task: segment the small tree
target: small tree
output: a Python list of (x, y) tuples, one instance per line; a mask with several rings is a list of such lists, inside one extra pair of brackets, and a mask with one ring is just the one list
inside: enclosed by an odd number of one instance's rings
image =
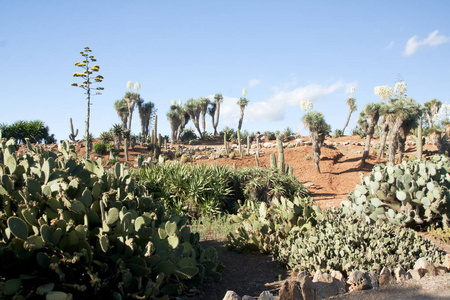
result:
[[(248, 105), (249, 100), (244, 97), (242, 97), (237, 101), (237, 105), (239, 105), (240, 109), (240, 117), (238, 125), (238, 130), (241, 130), (242, 125), (243, 121), (245, 107)], [(245, 89), (244, 90), (245, 92)]]
[(141, 125), (141, 133), (144, 141), (145, 140), (146, 140), (149, 134), (149, 128), (151, 116), (155, 113), (154, 104), (153, 102), (149, 101), (145, 104), (144, 101), (141, 97), (138, 103), (138, 109)]
[(92, 51), (88, 47), (84, 47), (84, 50), (79, 53), (85, 59), (81, 62), (76, 62), (74, 65), (83, 69), (83, 73), (73, 73), (72, 77), (81, 77), (83, 81), (79, 86), (76, 82), (71, 84), (73, 86), (79, 87), (85, 90), (86, 97), (87, 101), (87, 112), (85, 133), (86, 141), (86, 159), (89, 159), (90, 145), (88, 138), (90, 135), (89, 131), (90, 117), (90, 113), (91, 97), (93, 90), (97, 91), (95, 94), (96, 95), (102, 94), (99, 91), (105, 89), (102, 87), (98, 87), (94, 88), (90, 86), (94, 84), (93, 80), (97, 83), (103, 82), (104, 77), (102, 75), (98, 75), (93, 78), (93, 72), (98, 72), (100, 67), (98, 65), (90, 66), (90, 63), (97, 62), (93, 55), (89, 55)]
[(358, 124), (363, 130), (366, 134), (366, 139), (364, 151), (362, 158), (361, 165), (365, 164), (365, 161), (369, 154), (371, 141), (373, 135), (375, 130), (375, 127), (379, 119), (380, 113), (379, 111), (380, 107), (380, 103), (368, 103), (360, 114), (360, 117), (358, 121)]
[(208, 106), (212, 103), (211, 102), (209, 98), (202, 97), (197, 100), (200, 107), (200, 109), (202, 120), (202, 126), (203, 134), (207, 133), (206, 132), (206, 119), (205, 117), (208, 110)]
[(214, 103), (212, 104), (215, 104), (214, 109), (211, 109), (215, 114), (214, 118), (213, 116), (212, 116), (214, 132), (214, 135), (218, 135), (217, 129), (219, 121), (220, 111), (220, 106), (223, 101), (223, 97), (221, 93), (217, 93), (214, 97)]
[(201, 138), (202, 134), (199, 123), (201, 111), (201, 107), (198, 100), (191, 98), (186, 102), (185, 107), (186, 112), (189, 114), (190, 118), (193, 122), (196, 129)]
[(357, 110), (357, 107), (355, 103), (356, 99), (352, 97), (351, 97), (347, 99), (347, 103), (349, 107), (349, 112), (347, 120), (342, 130), (341, 136), (342, 135), (343, 137), (346, 127), (347, 127), (352, 113)]
[(326, 137), (330, 133), (331, 129), (330, 125), (326, 123), (322, 112), (310, 111), (302, 119), (303, 124), (304, 122), (305, 127), (309, 129), (311, 141), (312, 142), (313, 158), (315, 165), (316, 169), (320, 174), (319, 160), (320, 162), (321, 147)]
[(182, 107), (180, 105), (176, 105), (176, 101), (172, 100), (172, 104), (169, 111), (168, 111), (166, 115), (168, 120), (169, 120), (171, 128), (171, 140), (173, 144), (178, 143), (178, 141), (180, 134), (180, 127), (182, 124), (184, 116), (184, 112)]
[(425, 112), (426, 120), (428, 128), (430, 128), (434, 126), (436, 121), (438, 120), (439, 115), (439, 111), (442, 105), (442, 102), (436, 99), (431, 100), (424, 103)]
[(122, 122), (122, 128), (123, 130), (127, 129), (127, 124), (129, 113), (128, 107), (127, 103), (125, 99), (121, 99), (123, 100), (116, 100), (114, 104), (114, 107), (117, 112), (118, 115)]

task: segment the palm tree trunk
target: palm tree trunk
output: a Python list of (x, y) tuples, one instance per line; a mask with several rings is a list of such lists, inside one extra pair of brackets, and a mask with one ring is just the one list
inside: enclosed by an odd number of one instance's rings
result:
[(379, 122), (381, 134), (380, 141), (380, 150), (377, 157), (378, 160), (382, 158), (384, 153), (384, 148), (386, 144), (387, 135), (389, 130), (389, 127), (387, 122), (384, 116), (381, 116)]
[(238, 125), (238, 130), (241, 130), (243, 120), (244, 114), (244, 107), (241, 106), (241, 113)]
[(316, 170), (320, 173), (321, 173), (319, 164), (320, 160), (321, 149), (320, 148), (318, 132), (316, 131), (310, 131), (310, 136), (312, 144), (313, 158), (313, 162), (314, 160)]
[(389, 139), (389, 156), (388, 161), (393, 164), (395, 164), (395, 160), (396, 144), (398, 140), (399, 131), (401, 126), (403, 122), (401, 119), (397, 118), (390, 128), (391, 133)]
[(342, 130), (341, 136), (345, 136), (344, 135), (345, 130), (348, 125), (352, 112), (351, 108), (350, 108), (348, 117), (346, 122)]
[(215, 119), (215, 123), (213, 125), (214, 131), (214, 135), (215, 135), (219, 134), (217, 133), (217, 129), (219, 121), (220, 111), (220, 101), (216, 101), (216, 106)]

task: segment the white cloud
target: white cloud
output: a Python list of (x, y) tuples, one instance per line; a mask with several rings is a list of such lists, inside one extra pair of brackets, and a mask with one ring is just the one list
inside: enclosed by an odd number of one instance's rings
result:
[(391, 41), (388, 46), (385, 47), (385, 49), (391, 49), (394, 45), (394, 41)]
[(404, 56), (409, 56), (413, 54), (417, 51), (419, 47), (426, 46), (431, 46), (435, 47), (440, 45), (446, 43), (450, 42), (450, 37), (449, 37), (442, 35), (438, 35), (438, 30), (435, 30), (428, 35), (428, 37), (422, 40), (418, 39), (417, 35), (410, 38), (407, 42), (404, 50), (403, 53)]
[[(355, 83), (347, 83), (340, 81), (328, 85), (312, 84), (300, 87), (287, 89), (276, 87), (272, 89), (274, 93), (268, 100), (264, 101), (255, 102), (251, 100), (245, 110), (244, 122), (265, 122), (280, 121), (285, 118), (286, 111), (292, 107), (300, 112), (300, 100), (304, 98), (316, 103), (323, 97), (336, 92), (340, 90), (344, 93), (350, 90), (350, 87), (355, 86)], [(224, 126), (236, 127), (240, 116), (240, 110), (237, 104), (238, 98), (225, 97), (221, 106), (220, 119), (220, 123)]]
[(261, 83), (261, 80), (259, 79), (252, 79), (248, 81), (248, 86), (251, 88)]

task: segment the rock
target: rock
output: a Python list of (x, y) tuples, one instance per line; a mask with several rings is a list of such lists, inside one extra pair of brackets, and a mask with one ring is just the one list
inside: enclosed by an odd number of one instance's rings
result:
[(414, 266), (414, 269), (419, 269), (421, 268), (426, 270), (427, 271), (425, 275), (434, 276), (436, 276), (436, 269), (434, 265), (429, 262), (428, 261), (426, 258), (422, 257), (417, 260)]
[(324, 273), (322, 273), (319, 269), (315, 274), (313, 279), (312, 282), (314, 283), (315, 295), (315, 299), (324, 299), (333, 296), (337, 295), (340, 293), (340, 289), (338, 285), (338, 281), (331, 276), (330, 274)]
[(223, 300), (241, 300), (241, 297), (233, 291), (227, 291), (227, 292), (224, 297)]
[(301, 271), (297, 276), (297, 281), (299, 282), (301, 290), (301, 293), (304, 300), (310, 299), (314, 299), (314, 284), (308, 275), (309, 274), (305, 271)]
[(391, 271), (389, 267), (384, 267), (381, 271), (380, 273), (379, 280), (378, 279), (380, 288), (382, 286), (384, 286), (393, 283), (394, 279), (392, 276)]
[[(304, 300), (303, 296), (302, 295), (302, 291), (301, 287), (300, 282), (299, 282), (295, 280), (285, 280), (282, 285), (279, 294), (278, 300)], [(313, 299), (315, 298), (310, 298)]]
[(446, 255), (445, 259), (444, 264), (443, 266), (447, 268), (449, 271), (450, 269), (450, 254), (446, 254)]
[(443, 275), (447, 273), (448, 272), (450, 271), (445, 267), (440, 265), (441, 266), (436, 267), (436, 275)]
[(212, 160), (218, 159), (224, 157), (219, 153), (211, 153), (209, 157), (209, 159), (214, 159)]
[(377, 274), (373, 271), (368, 272), (364, 273), (364, 278), (367, 280), (370, 287), (371, 288), (377, 288), (379, 287), (379, 283)]
[(250, 296), (246, 295), (242, 297), (242, 300), (254, 300), (256, 299)]
[(397, 282), (405, 280), (411, 279), (410, 276), (407, 276), (407, 272), (401, 267), (399, 267), (394, 270), (394, 277)]
[(422, 269), (418, 269), (410, 270), (407, 272), (407, 277), (409, 273), (409, 275), (412, 279), (417, 280), (421, 279), (425, 274), (426, 272), (426, 270), (421, 268)]
[(258, 298), (258, 300), (274, 300), (274, 298), (272, 294), (268, 291), (263, 291)]
[(336, 285), (338, 288), (339, 294), (347, 293), (346, 292), (346, 285), (345, 278), (341, 272), (339, 271), (333, 271), (332, 270), (331, 275), (334, 279), (334, 281)]
[(358, 270), (356, 270), (351, 272), (346, 282), (350, 285), (349, 290), (350, 291), (354, 291), (361, 290), (370, 289), (370, 285), (362, 272)]
[(208, 159), (208, 156), (204, 155), (199, 155), (195, 157), (195, 160), (199, 160)]

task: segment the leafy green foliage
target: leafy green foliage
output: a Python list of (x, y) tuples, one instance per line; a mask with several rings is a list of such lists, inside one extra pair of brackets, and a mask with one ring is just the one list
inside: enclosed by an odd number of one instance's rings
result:
[(54, 135), (49, 133), (49, 127), (45, 126), (44, 122), (37, 120), (33, 121), (18, 121), (10, 125), (4, 124), (0, 125), (0, 129), (2, 133), (2, 137), (6, 139), (14, 138), (19, 143), (25, 143), (25, 139), (29, 139), (30, 143), (43, 143), (47, 144), (56, 143)]
[(426, 161), (415, 159), (395, 165), (389, 164), (375, 166), (369, 176), (365, 177), (361, 185), (356, 186), (355, 191), (348, 196), (350, 202), (344, 202), (344, 211), (350, 214), (355, 214), (369, 222), (376, 222), (379, 218), (396, 224), (411, 227), (427, 227), (432, 224), (445, 227), (449, 227), (450, 207), (449, 197), (450, 177), (450, 161), (448, 157), (437, 155)]
[(98, 142), (94, 143), (93, 151), (97, 154), (103, 155), (107, 153), (108, 152), (108, 148), (106, 143), (102, 142)]
[(280, 242), (275, 251), (275, 259), (287, 264), (290, 268), (298, 270), (308, 270), (311, 274), (318, 270), (329, 273), (333, 270), (341, 271), (346, 277), (352, 270), (372, 270), (378, 272), (387, 265), (393, 268), (400, 266), (407, 269), (413, 268), (414, 263), (421, 257), (427, 257), (431, 262), (442, 263), (444, 259), (444, 253), (440, 251), (428, 240), (422, 238), (413, 230), (380, 221), (370, 226), (358, 216), (345, 214), (341, 208), (332, 208), (324, 211), (324, 218), (308, 231), (303, 231), (296, 228), (290, 231), (289, 236)]
[(182, 142), (191, 142), (189, 141), (194, 140), (198, 139), (198, 137), (194, 130), (190, 128), (188, 128), (184, 130), (180, 138)]
[(234, 233), (230, 233), (227, 237), (229, 247), (238, 251), (248, 250), (253, 251), (260, 251), (266, 253), (273, 253), (279, 243), (288, 237), (290, 231), (295, 230), (301, 232), (310, 230), (322, 217), (322, 213), (319, 207), (312, 204), (312, 198), (309, 197), (305, 198), (294, 197), (290, 200), (283, 197), (278, 198), (273, 198), (269, 204), (250, 201), (246, 201), (239, 209), (236, 215), (229, 216), (238, 226)]
[(16, 145), (11, 141), (1, 143), (0, 156), (1, 183), (0, 188), (0, 262), (0, 292), (11, 296), (32, 293), (45, 294), (48, 299), (73, 296), (78, 299), (92, 294), (101, 299), (132, 298), (148, 298), (171, 294), (184, 294), (191, 295), (206, 275), (219, 280), (221, 266), (214, 248), (204, 250), (198, 245), (199, 235), (190, 232), (186, 219), (169, 213), (161, 201), (155, 200), (141, 184), (135, 180), (134, 172), (117, 163), (110, 171), (103, 168), (100, 161), (79, 161), (72, 145), (65, 141), (60, 146), (60, 153), (37, 147), (20, 156), (16, 152)]

